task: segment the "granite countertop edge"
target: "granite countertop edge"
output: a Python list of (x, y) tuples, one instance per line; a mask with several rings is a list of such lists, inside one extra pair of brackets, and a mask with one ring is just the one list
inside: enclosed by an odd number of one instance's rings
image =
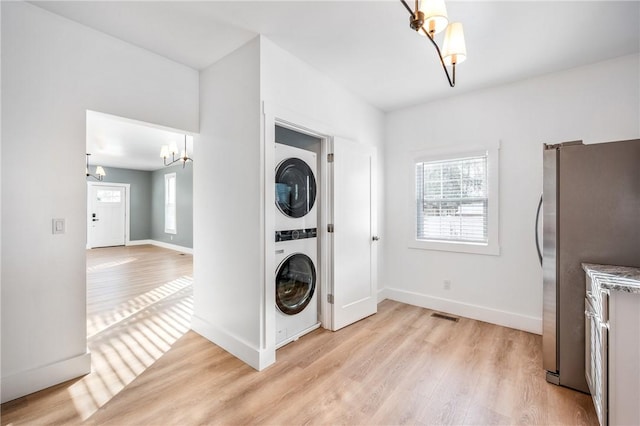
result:
[(582, 263), (582, 267), (591, 278), (600, 288), (605, 289), (620, 291), (631, 293), (640, 293), (640, 268), (623, 266)]

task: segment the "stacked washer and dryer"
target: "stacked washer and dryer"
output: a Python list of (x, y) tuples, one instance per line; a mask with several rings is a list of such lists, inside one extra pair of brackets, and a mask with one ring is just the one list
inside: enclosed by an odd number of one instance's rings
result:
[(275, 285), (276, 315), (276, 348), (280, 347), (319, 327), (318, 315), (317, 286), (317, 220), (317, 153), (291, 146), (275, 143), (275, 248), (276, 258)]

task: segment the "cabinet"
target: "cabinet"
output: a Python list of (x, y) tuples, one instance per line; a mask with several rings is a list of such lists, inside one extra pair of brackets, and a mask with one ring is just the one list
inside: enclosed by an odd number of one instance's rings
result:
[(640, 293), (628, 293), (611, 289), (609, 299), (609, 423), (613, 425), (640, 425)]
[(632, 268), (604, 265), (582, 264), (587, 274), (585, 306), (585, 376), (589, 385), (601, 425), (640, 425), (640, 404), (638, 398), (640, 394), (640, 268)]

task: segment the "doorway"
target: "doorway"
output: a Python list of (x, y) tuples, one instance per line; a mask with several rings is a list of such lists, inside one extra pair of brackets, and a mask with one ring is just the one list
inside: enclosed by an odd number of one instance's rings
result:
[[(86, 302), (87, 344), (92, 353), (92, 372), (74, 387), (75, 396), (83, 408), (82, 416), (85, 420), (149, 367), (189, 330), (193, 308), (193, 248), (192, 244), (193, 168), (193, 134), (180, 130), (88, 110), (86, 116), (86, 131), (87, 175)], [(166, 189), (165, 178), (169, 173), (177, 176), (173, 190), (174, 222), (171, 234), (166, 229)], [(178, 146), (189, 155), (190, 161), (182, 162), (183, 154), (174, 163)], [(164, 160), (160, 155), (165, 144), (169, 153)]]

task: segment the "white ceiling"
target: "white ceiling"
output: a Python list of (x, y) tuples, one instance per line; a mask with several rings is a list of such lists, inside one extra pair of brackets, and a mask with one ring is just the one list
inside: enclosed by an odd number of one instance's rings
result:
[[(179, 131), (124, 118), (92, 111), (88, 111), (86, 124), (87, 142), (87, 153), (90, 153), (90, 172), (94, 172), (97, 165), (138, 170), (156, 170), (164, 167), (163, 160), (160, 156), (161, 146), (175, 144), (180, 151), (184, 149), (185, 139), (185, 133)], [(193, 138), (188, 134), (186, 139), (189, 156), (193, 158)]]
[(588, 64), (640, 51), (640, 1), (447, 1), (449, 20), (463, 22), (468, 54), (467, 60), (458, 67), (456, 88), (449, 87), (434, 50), (426, 38), (415, 35), (408, 27), (408, 14), (399, 0), (251, 1), (230, 1), (35, 1), (36, 5), (193, 68), (202, 70), (260, 33), (347, 88), (361, 98), (384, 111), (391, 111), (428, 101)]

